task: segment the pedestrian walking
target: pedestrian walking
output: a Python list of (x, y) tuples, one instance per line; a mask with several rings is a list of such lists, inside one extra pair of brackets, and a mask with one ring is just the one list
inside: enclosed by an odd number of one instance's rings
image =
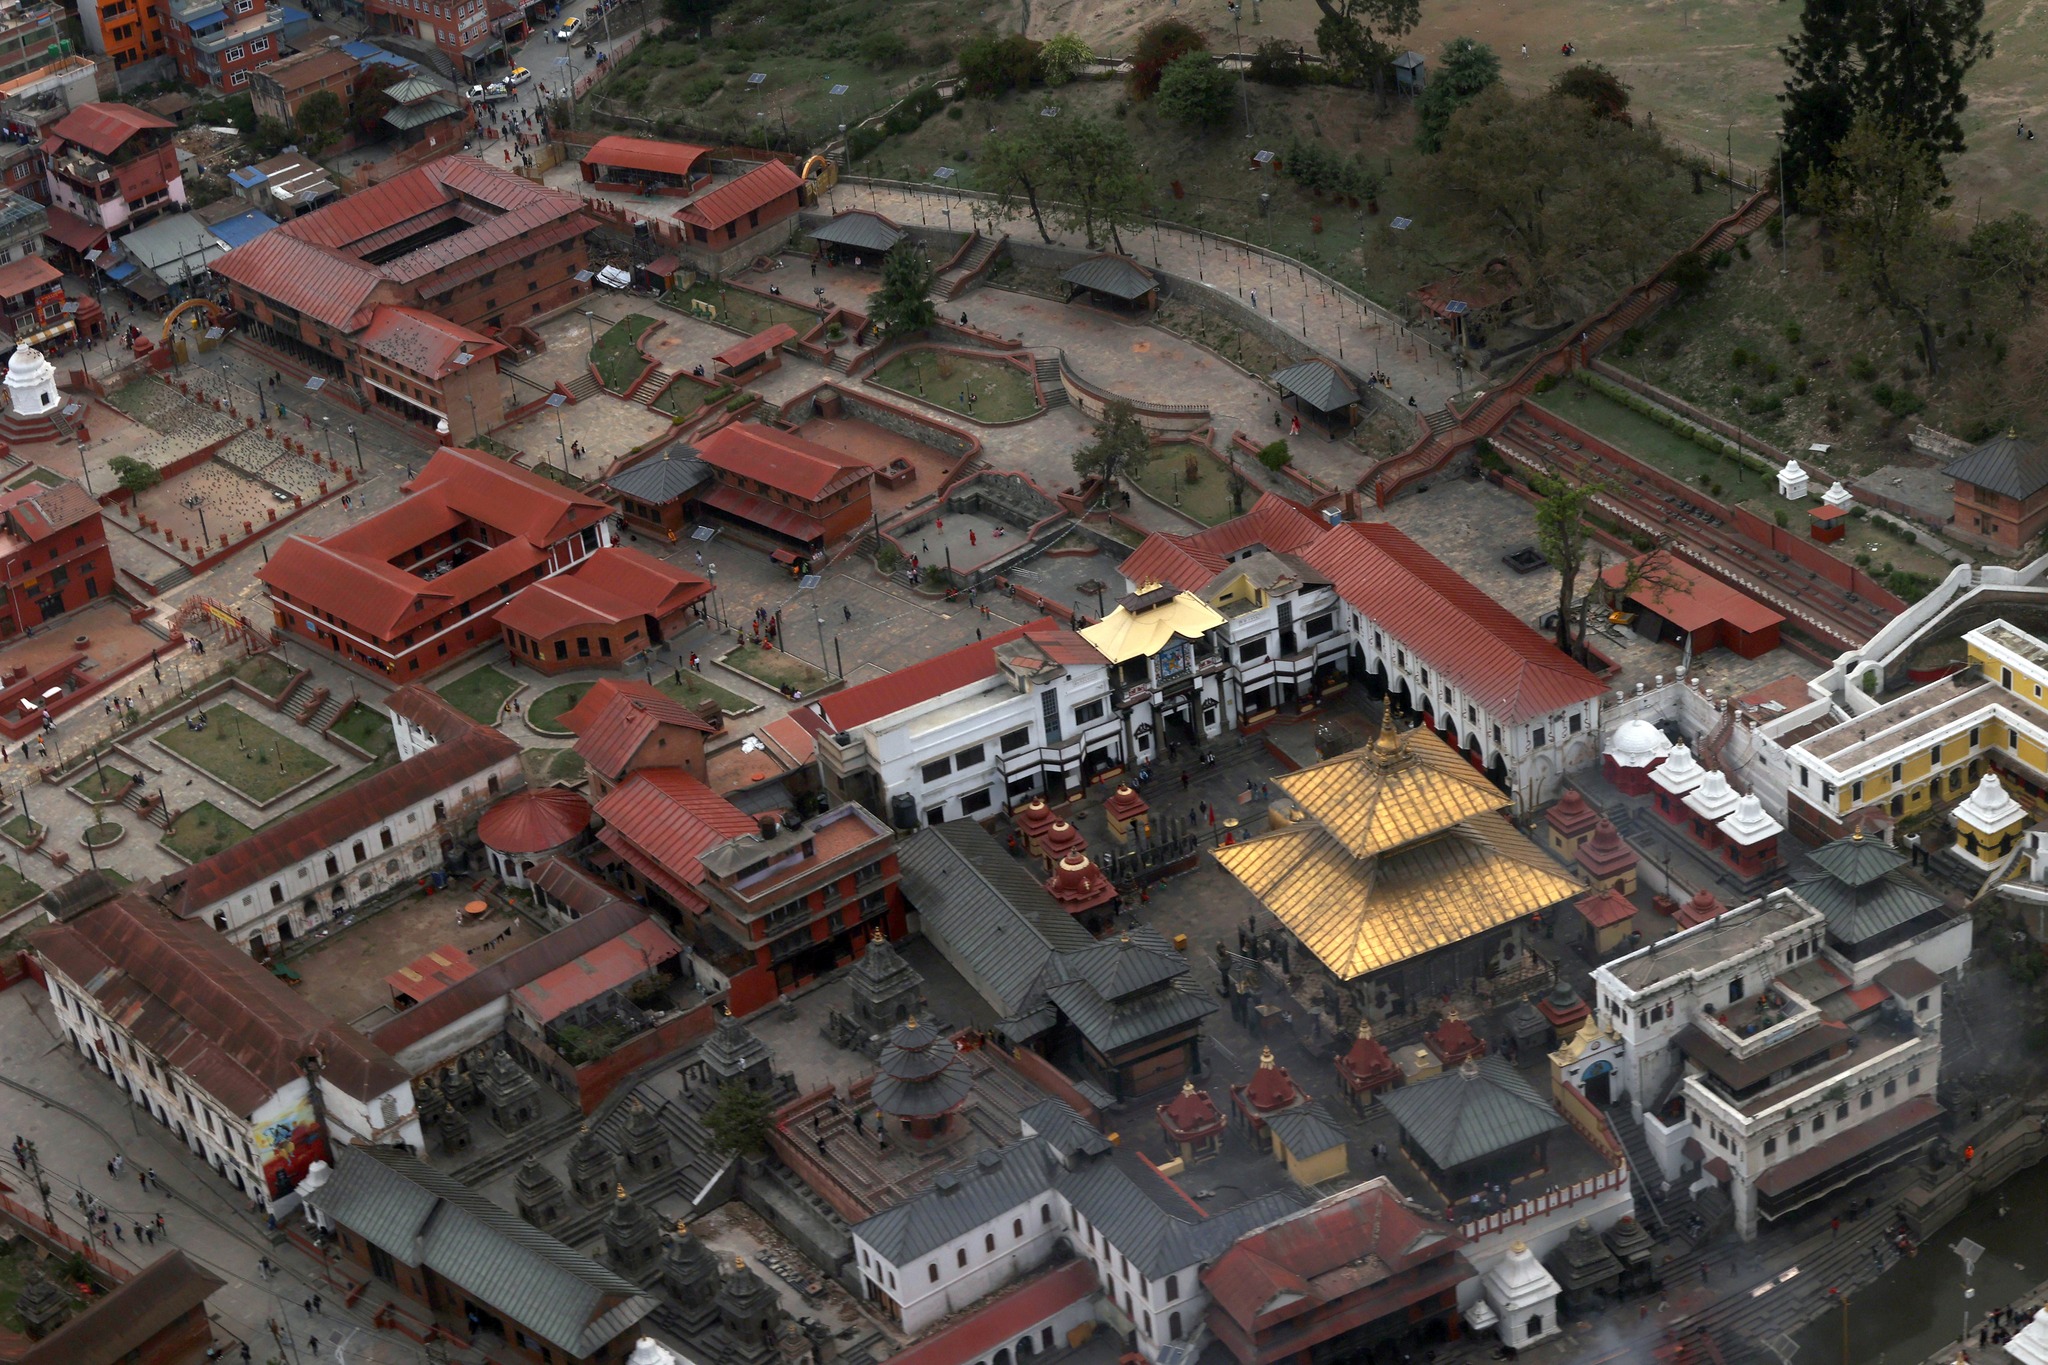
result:
[(316, 1315), (323, 1315), (322, 1298), (320, 1294), (315, 1293), (312, 1298), (313, 1310)]
[(308, 1342), (309, 1350), (316, 1355), (319, 1353), (319, 1339), (317, 1335), (309, 1335)]
[(142, 1225), (138, 1221), (131, 1224), (134, 1235), (134, 1239), (137, 1245), (141, 1245), (144, 1241)]
[(116, 1241), (120, 1241), (124, 1240), (121, 1225), (117, 1223), (111, 1225), (113, 1234)]
[(148, 1188), (148, 1176), (146, 1171), (138, 1171), (137, 1176), (139, 1186), (143, 1191), (147, 1192)]
[(154, 1218), (154, 1226), (161, 1232), (166, 1231), (164, 1215), (159, 1211)]
[(311, 1298), (308, 1297), (302, 1300), (302, 1311), (309, 1316), (313, 1314), (313, 1306)]
[(850, 605), (842, 604), (843, 617), (845, 622), (850, 623), (852, 619), (852, 615)]
[(1255, 288), (1250, 291), (1250, 302), (1254, 311), (1256, 311), (1258, 304), (1256, 289)]
[(1841, 1221), (1840, 1217), (1836, 1216), (1831, 1219), (1831, 1238), (1838, 1238), (1840, 1229)]
[(153, 1168), (149, 1168), (147, 1172), (148, 1187), (161, 1190), (161, 1186), (157, 1174)]

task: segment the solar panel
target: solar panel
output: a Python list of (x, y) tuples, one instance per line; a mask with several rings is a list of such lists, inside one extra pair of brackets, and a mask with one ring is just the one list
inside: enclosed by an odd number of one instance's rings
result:
[(829, 89), (829, 94), (833, 96), (842, 96), (849, 92), (850, 86), (846, 84), (835, 84)]

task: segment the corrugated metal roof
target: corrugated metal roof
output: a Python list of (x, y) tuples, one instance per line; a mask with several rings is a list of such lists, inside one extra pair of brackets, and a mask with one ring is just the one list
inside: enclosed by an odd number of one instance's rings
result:
[(985, 1151), (977, 1158), (942, 1171), (923, 1193), (854, 1225), (852, 1232), (889, 1262), (900, 1267), (1052, 1189), (1058, 1165), (1043, 1142), (1031, 1139), (1002, 1149)]
[(1318, 1102), (1306, 1106), (1280, 1111), (1267, 1116), (1264, 1121), (1271, 1126), (1288, 1152), (1298, 1159), (1312, 1156), (1347, 1144), (1347, 1137)]
[(694, 448), (686, 445), (670, 445), (658, 454), (619, 471), (606, 480), (608, 486), (625, 497), (654, 506), (682, 499), (712, 479), (711, 468), (698, 458)]
[(1271, 377), (1273, 382), (1285, 392), (1326, 413), (1334, 412), (1359, 401), (1360, 393), (1335, 366), (1324, 360), (1313, 358), (1275, 372)]
[(108, 1365), (155, 1354), (165, 1343), (151, 1341), (194, 1311), (204, 1312), (207, 1298), (226, 1283), (175, 1248), (90, 1302), (84, 1311), (41, 1340), (31, 1342), (15, 1357), (16, 1365)]
[(679, 769), (649, 769), (634, 773), (598, 803), (596, 814), (607, 823), (602, 835), (608, 847), (616, 849), (622, 840), (686, 885), (694, 888), (706, 875), (699, 857), (729, 840), (758, 834), (756, 819), (741, 812), (694, 777)]
[(390, 1147), (354, 1147), (338, 1154), (333, 1174), (322, 1186), (305, 1194), (306, 1203), (403, 1263), (428, 1268), (477, 1300), (573, 1356), (586, 1358), (653, 1312), (658, 1302), (627, 1280), (405, 1152)]
[(769, 161), (704, 195), (676, 214), (677, 221), (710, 231), (722, 228), (802, 187), (803, 180), (781, 161)]
[(478, 839), (488, 848), (503, 854), (534, 854), (550, 851), (579, 837), (589, 827), (591, 804), (581, 793), (562, 787), (516, 791), (500, 799), (478, 820)]
[(1063, 1100), (1047, 1097), (1019, 1111), (1019, 1120), (1029, 1133), (1046, 1141), (1062, 1158), (1076, 1154), (1097, 1155), (1111, 1150), (1107, 1139)]
[(1061, 277), (1063, 282), (1128, 301), (1142, 298), (1157, 287), (1157, 281), (1150, 273), (1128, 258), (1111, 254), (1103, 254), (1086, 259), (1067, 270)]
[(1941, 471), (1949, 477), (2014, 499), (2026, 500), (2048, 486), (2048, 450), (2032, 441), (2019, 438), (2013, 430), (1983, 442)]
[(1903, 874), (1892, 873), (1876, 882), (1857, 887), (1845, 884), (1824, 870), (1795, 880), (1791, 889), (1793, 896), (1827, 916), (1829, 934), (1847, 945), (1857, 945), (1943, 909), (1943, 899), (1910, 881)]
[(110, 157), (117, 153), (127, 141), (138, 133), (149, 130), (174, 130), (176, 124), (128, 103), (94, 102), (81, 105), (44, 130), (45, 138), (54, 137), (82, 146), (103, 157)]
[(880, 214), (862, 210), (850, 210), (838, 213), (830, 220), (811, 230), (810, 235), (815, 240), (859, 250), (886, 253), (906, 236), (902, 229)]
[(698, 169), (711, 152), (709, 148), (687, 144), (619, 135), (608, 135), (597, 140), (582, 157), (583, 164), (675, 175), (689, 175)]
[(1405, 1134), (1427, 1154), (1439, 1170), (1450, 1170), (1565, 1127), (1565, 1120), (1505, 1061), (1489, 1054), (1461, 1065), (1459, 1070), (1384, 1092), (1377, 1099), (1391, 1111)]

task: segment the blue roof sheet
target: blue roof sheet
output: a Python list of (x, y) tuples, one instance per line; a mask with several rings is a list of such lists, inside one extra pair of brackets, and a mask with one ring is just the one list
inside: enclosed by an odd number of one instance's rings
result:
[(279, 225), (275, 220), (258, 210), (252, 209), (213, 225), (212, 232), (230, 248), (240, 247)]
[(252, 165), (227, 172), (228, 177), (237, 187), (246, 189), (255, 187), (267, 182), (267, 175)]
[(124, 259), (104, 268), (104, 274), (110, 279), (116, 282), (123, 281), (137, 273), (138, 267), (134, 261)]

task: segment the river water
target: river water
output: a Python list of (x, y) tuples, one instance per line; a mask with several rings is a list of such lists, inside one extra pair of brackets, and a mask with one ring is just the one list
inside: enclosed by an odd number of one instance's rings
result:
[[(2048, 1161), (2015, 1176), (1937, 1232), (1931, 1242), (1884, 1273), (1877, 1282), (1850, 1296), (1846, 1354), (1841, 1311), (1833, 1309), (1798, 1334), (1797, 1365), (1916, 1365), (1955, 1341), (1963, 1322), (1965, 1280), (1961, 1261), (1949, 1248), (1967, 1236), (1987, 1248), (1971, 1280), (1976, 1296), (1969, 1301), (1972, 1361), (2005, 1361), (2003, 1353), (1975, 1351), (1975, 1330), (1989, 1310), (2010, 1304), (2048, 1279)], [(1842, 1236), (1866, 1225), (1844, 1224)]]

